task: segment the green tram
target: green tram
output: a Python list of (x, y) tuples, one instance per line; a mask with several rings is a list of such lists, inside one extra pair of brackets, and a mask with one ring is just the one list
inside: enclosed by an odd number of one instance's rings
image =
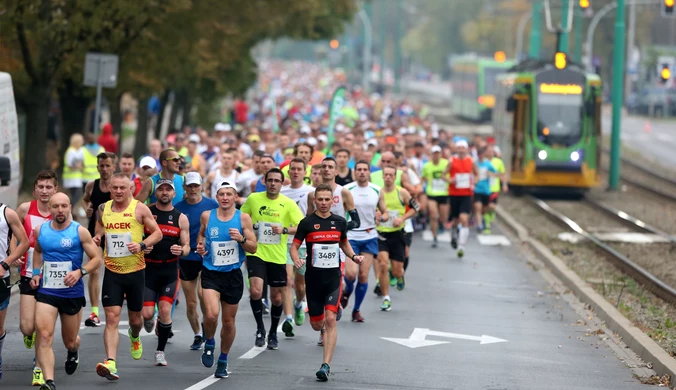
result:
[(512, 67), (509, 72), (498, 77), (496, 84), (496, 103), (493, 115), (493, 125), (497, 142), (502, 151), (510, 186), (517, 192), (547, 189), (553, 192), (571, 192), (580, 193), (600, 184), (598, 170), (600, 159), (601, 129), (601, 81), (598, 75), (588, 73), (579, 65), (567, 62), (564, 54), (558, 53), (555, 63), (538, 60), (528, 60)]
[(453, 91), (451, 106), (453, 115), (465, 119), (478, 122), (486, 122), (491, 120), (491, 113), (495, 103), (495, 81), (497, 77), (516, 64), (512, 61), (505, 61), (499, 62), (491, 58), (484, 58), (473, 55), (463, 55), (453, 59), (451, 80)]

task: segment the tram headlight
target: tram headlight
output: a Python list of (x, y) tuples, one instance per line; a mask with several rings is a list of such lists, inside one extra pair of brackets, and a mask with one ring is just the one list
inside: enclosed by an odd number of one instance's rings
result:
[(575, 162), (579, 161), (580, 157), (580, 153), (577, 151), (573, 151), (570, 155), (570, 157), (571, 161)]
[(548, 154), (547, 153), (545, 150), (540, 150), (538, 153), (538, 157), (540, 160), (544, 160), (546, 159)]

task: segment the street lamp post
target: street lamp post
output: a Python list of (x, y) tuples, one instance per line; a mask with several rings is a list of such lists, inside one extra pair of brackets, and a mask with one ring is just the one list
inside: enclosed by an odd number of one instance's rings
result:
[(609, 189), (614, 191), (618, 189), (620, 172), (619, 168), (620, 160), (620, 141), (622, 101), (624, 89), (623, 89), (625, 57), (625, 0), (617, 0), (617, 6), (615, 26), (615, 40), (614, 45), (613, 68), (612, 101), (612, 123), (611, 146), (611, 159), (609, 179)]
[(371, 60), (372, 46), (372, 25), (369, 17), (363, 8), (358, 14), (363, 24), (365, 37), (364, 38), (363, 50), (362, 59), (362, 85), (364, 92), (368, 94), (369, 90), (370, 64)]

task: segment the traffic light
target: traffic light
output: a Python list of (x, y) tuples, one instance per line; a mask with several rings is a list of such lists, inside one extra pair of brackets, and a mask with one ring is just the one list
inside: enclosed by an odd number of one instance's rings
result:
[(666, 84), (669, 80), (671, 77), (671, 73), (670, 66), (667, 64), (662, 64), (662, 68), (660, 72), (660, 80), (662, 84)]
[(504, 51), (498, 51), (494, 53), (494, 59), (497, 63), (498, 62), (502, 63), (506, 61), (506, 55)]
[(676, 14), (674, 11), (675, 6), (675, 2), (676, 0), (662, 0), (663, 2), (661, 9), (661, 13), (663, 17), (675, 18)]
[(589, 8), (591, 4), (590, 5), (590, 0), (579, 0), (579, 4), (580, 8), (584, 9), (588, 9)]
[(554, 64), (557, 69), (563, 69), (566, 67), (567, 63), (567, 57), (565, 53), (563, 52), (556, 52), (555, 55), (554, 60)]
[(334, 39), (330, 41), (330, 47), (335, 50), (339, 48), (340, 44), (338, 40), (336, 39)]

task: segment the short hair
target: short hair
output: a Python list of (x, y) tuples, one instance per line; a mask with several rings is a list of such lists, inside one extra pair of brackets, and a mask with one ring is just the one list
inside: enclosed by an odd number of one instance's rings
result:
[(351, 152), (347, 149), (343, 148), (340, 149), (335, 152), (336, 157), (339, 153), (346, 153), (348, 156), (349, 157), (351, 156)]
[(311, 166), (311, 171), (314, 170), (316, 170), (321, 169), (321, 165), (320, 164), (316, 164)]
[(121, 158), (129, 158), (134, 159), (134, 157), (132, 153), (126, 152), (121, 155)]
[(355, 163), (355, 170), (357, 166), (358, 165), (362, 164), (366, 165), (369, 170), (370, 170), (371, 166), (369, 162), (365, 160), (360, 160)]
[(333, 190), (329, 184), (321, 183), (323, 184), (319, 184), (315, 190), (315, 199), (318, 193), (322, 191), (327, 191), (332, 194), (333, 194)]
[(337, 167), (337, 162), (335, 158), (331, 157), (325, 157), (322, 161), (322, 166), (323, 164), (323, 163), (327, 161), (332, 161)]
[(273, 167), (265, 173), (264, 178), (265, 181), (267, 182), (268, 177), (270, 173), (277, 173), (281, 175), (282, 181), (283, 182), (285, 178), (284, 174), (282, 170), (276, 167)]
[(253, 157), (262, 157), (267, 154), (265, 151), (259, 150), (255, 150), (253, 154)]
[(168, 158), (169, 154), (173, 152), (178, 154), (178, 152), (173, 149), (164, 149), (160, 154), (159, 158), (160, 162), (160, 164), (166, 160)]
[(395, 171), (395, 175), (396, 175), (397, 169), (395, 166), (391, 165), (386, 165), (382, 167), (383, 174), (386, 168), (387, 169), (393, 169)]
[(398, 151), (394, 151), (394, 158), (397, 159), (403, 158), (403, 153)]
[(111, 176), (111, 181), (114, 179), (122, 179), (127, 180), (131, 185), (131, 181), (128, 176), (122, 173), (116, 173)]
[(307, 166), (307, 162), (303, 159), (298, 157), (295, 157), (290, 161), (289, 166), (294, 163), (302, 163), (305, 170)]
[(310, 148), (311, 155), (312, 154), (314, 154), (314, 147), (308, 143), (306, 142), (299, 142), (301, 143), (296, 143), (294, 146), (294, 156), (298, 156), (298, 149), (302, 146), (304, 146)]
[(56, 173), (50, 170), (43, 170), (37, 173), (34, 183), (34, 187), (37, 185), (38, 181), (49, 180), (53, 180), (54, 182), (54, 186), (57, 187), (58, 185), (58, 179)]
[(102, 152), (97, 155), (97, 164), (101, 161), (99, 160), (111, 159), (113, 162), (114, 164), (117, 160), (117, 155), (113, 153), (109, 152)]
[(275, 163), (275, 159), (274, 158), (271, 154), (265, 153), (260, 157), (260, 159), (267, 158), (268, 158), (274, 162), (272, 163)]

